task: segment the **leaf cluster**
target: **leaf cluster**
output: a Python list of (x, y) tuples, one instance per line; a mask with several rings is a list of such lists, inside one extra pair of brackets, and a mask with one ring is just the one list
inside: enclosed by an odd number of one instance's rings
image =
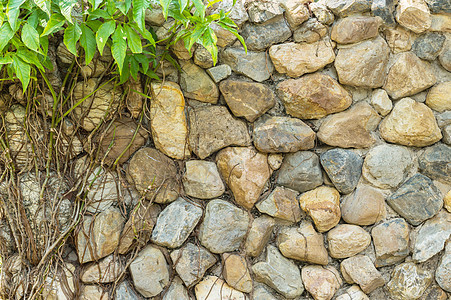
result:
[[(52, 69), (52, 65), (48, 57), (49, 38), (57, 32), (62, 32), (64, 45), (75, 57), (80, 58), (87, 65), (91, 62), (97, 50), (102, 55), (106, 46), (110, 48), (115, 68), (122, 84), (131, 76), (136, 79), (139, 72), (152, 78), (158, 78), (155, 72), (159, 64), (159, 59), (156, 53), (157, 45), (166, 45), (166, 49), (181, 39), (189, 51), (195, 43), (202, 44), (211, 54), (215, 64), (217, 60), (217, 38), (210, 25), (214, 23), (231, 32), (244, 44), (242, 37), (238, 34), (236, 25), (228, 16), (228, 12), (206, 15), (206, 9), (219, 1), (205, 3), (200, 0), (161, 0), (157, 2), (150, 0), (61, 0), (0, 0), (0, 70), (7, 73), (7, 79), (20, 79), (24, 92), (31, 80), (36, 78), (37, 71), (45, 72), (45, 68)], [(173, 18), (173, 25), (170, 29), (170, 39), (158, 40), (152, 27), (146, 26), (145, 20), (146, 10), (161, 9), (166, 20)], [(165, 52), (165, 59), (173, 61)]]

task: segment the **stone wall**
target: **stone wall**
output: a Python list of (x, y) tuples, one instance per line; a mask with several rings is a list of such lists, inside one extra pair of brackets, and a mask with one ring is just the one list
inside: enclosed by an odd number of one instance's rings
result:
[[(70, 115), (66, 128), (71, 132), (73, 123), (80, 122), (81, 128), (72, 147), (75, 177), (87, 176), (92, 185), (87, 191), (85, 216), (64, 247), (62, 270), (43, 287), (43, 296), (52, 299), (69, 299), (78, 295), (83, 299), (120, 299), (262, 299), (318, 299), (356, 300), (451, 299), (451, 39), (451, 6), (447, 0), (323, 0), (313, 2), (297, 0), (238, 1), (229, 16), (239, 25), (248, 49), (247, 53), (233, 35), (220, 28), (214, 28), (218, 38), (219, 63), (214, 67), (210, 54), (200, 46), (190, 54), (179, 42), (171, 49), (181, 65), (181, 72), (166, 63), (160, 71), (165, 82), (152, 84), (153, 98), (149, 102), (131, 91), (127, 98), (127, 109), (99, 134), (88, 135), (101, 123), (107, 109), (119, 105), (120, 91), (108, 85)], [(39, 225), (46, 216), (36, 202), (40, 191), (38, 179), (26, 174), (19, 177), (19, 186), (33, 233), (39, 236)], [(18, 167), (27, 161), (30, 149), (21, 146), (24, 107), (15, 105), (6, 112), (6, 123)], [(92, 91), (106, 66), (101, 57), (81, 70), (86, 79), (75, 86), (74, 101)], [(158, 13), (148, 14), (146, 20), (162, 38), (170, 26)], [(55, 70), (63, 70), (71, 60), (62, 43), (56, 50)], [(61, 232), (69, 223), (74, 204), (67, 200), (59, 213)], [(93, 151), (86, 144), (93, 141), (102, 158), (91, 175), (86, 172)], [(9, 258), (9, 280), (20, 278), (20, 257)], [(10, 233), (2, 220), (2, 240), (15, 252)], [(229, 9), (232, 1), (224, 0), (210, 10)], [(145, 102), (144, 126), (138, 129), (137, 121)], [(141, 83), (132, 81), (127, 86), (142, 92)], [(116, 160), (121, 167), (118, 173), (108, 169)]]

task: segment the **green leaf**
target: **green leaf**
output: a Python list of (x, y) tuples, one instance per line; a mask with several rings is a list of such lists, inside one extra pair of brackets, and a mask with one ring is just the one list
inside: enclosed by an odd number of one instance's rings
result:
[(99, 28), (104, 22), (103, 22), (99, 20), (90, 20), (85, 23), (93, 32), (97, 32)]
[(186, 7), (189, 1), (187, 0), (178, 0), (178, 3), (180, 7), (179, 8), (180, 13), (184, 12), (183, 11)]
[(130, 60), (129, 58), (130, 64), (130, 73), (133, 79), (137, 80), (138, 73), (139, 69), (139, 65), (138, 61), (133, 57), (135, 56), (130, 56)]
[(133, 7), (132, 11), (133, 15), (133, 18), (137, 25), (141, 30), (145, 29), (145, 11), (149, 5), (148, 1), (146, 0), (132, 0)]
[(14, 31), (11, 28), (9, 23), (3, 23), (1, 27), (0, 28), (0, 53), (9, 42), (14, 35)]
[(132, 2), (132, 0), (117, 0), (119, 1), (115, 1), (116, 7), (123, 13), (121, 14), (127, 15), (128, 12), (131, 6)]
[(124, 83), (129, 79), (130, 75), (130, 71), (129, 58), (131, 57), (127, 56), (125, 59), (125, 61), (123, 63), (123, 68), (121, 73), (120, 74), (120, 80), (119, 84), (123, 84)]
[(99, 50), (99, 53), (103, 54), (103, 49), (107, 41), (111, 34), (115, 31), (116, 25), (115, 21), (111, 20), (101, 25), (98, 30), (96, 34), (96, 38), (97, 46)]
[(21, 37), (23, 42), (25, 46), (34, 51), (37, 51), (40, 45), (39, 37), (39, 33), (30, 24), (26, 23), (25, 24), (22, 29), (22, 32)]
[(6, 13), (10, 24), (12, 29), (15, 30), (17, 29), (17, 21), (20, 11), (20, 6), (27, 0), (9, 0), (8, 3)]
[(197, 24), (194, 28), (191, 34), (183, 38), (186, 42), (186, 39), (189, 39), (188, 46), (187, 50), (190, 51), (192, 47), (204, 33), (207, 29), (208, 27), (209, 29), (208, 25), (202, 24)]
[(171, 2), (171, 0), (160, 0), (160, 4), (162, 8), (163, 14), (165, 19), (167, 20), (168, 15), (168, 11), (169, 5)]
[(142, 52), (142, 48), (141, 39), (139, 35), (129, 26), (126, 24), (124, 24), (124, 29), (127, 39), (130, 50), (134, 53), (140, 53)]
[(95, 36), (92, 30), (84, 24), (81, 24), (81, 29), (82, 33), (80, 39), (80, 44), (83, 48), (85, 52), (85, 64), (87, 65), (90, 63), (94, 56), (96, 51), (96, 41)]
[(111, 15), (106, 11), (102, 9), (97, 9), (89, 13), (89, 20), (94, 20), (98, 18), (103, 18), (104, 20), (111, 19)]
[(236, 29), (224, 24), (220, 22), (216, 23), (221, 26), (223, 28), (227, 30), (233, 34), (234, 34), (241, 43), (243, 46), (247, 54), (247, 47), (242, 36), (240, 35)]
[(11, 53), (9, 52), (7, 53), (6, 53), (4, 57), (0, 58), (0, 65), (9, 64), (10, 64), (14, 61), (13, 60), (11, 56)]
[(192, 0), (193, 3), (196, 9), (194, 15), (198, 16), (203, 20), (205, 17), (205, 6), (201, 0)]
[(46, 13), (49, 18), (50, 18), (51, 13), (50, 12), (50, 1), (42, 0), (33, 0), (36, 5), (44, 12)]
[(65, 18), (63, 15), (59, 14), (52, 14), (42, 34), (41, 35), (41, 36), (45, 36), (53, 33), (62, 29), (62, 25), (63, 26), (65, 22)]
[(94, 10), (96, 10), (100, 5), (103, 1), (101, 0), (90, 0), (89, 2), (93, 7)]
[(60, 0), (58, 4), (59, 7), (62, 15), (71, 23), (72, 23), (72, 10), (75, 5), (77, 2), (77, 0)]
[(134, 58), (141, 64), (144, 75), (145, 74), (149, 68), (150, 62), (150, 60), (146, 55), (142, 54), (137, 54), (133, 56), (135, 57)]
[(67, 28), (66, 29), (65, 28), (63, 41), (69, 51), (76, 56), (77, 56), (77, 49), (76, 45), (81, 36), (82, 32), (82, 31), (76, 21), (74, 24), (69, 24)]
[(43, 38), (41, 35), (40, 39), (40, 43), (43, 51), (43, 55), (47, 56), (48, 50), (49, 45), (48, 36), (44, 36)]
[(218, 50), (216, 45), (217, 41), (217, 38), (213, 30), (209, 27), (205, 30), (205, 31), (200, 40), (200, 42), (207, 50), (212, 56), (214, 66), (215, 64), (216, 66)]
[(24, 93), (27, 88), (30, 80), (30, 78), (31, 68), (29, 64), (25, 62), (20, 58), (16, 55), (13, 58), (12, 67), (16, 75), (22, 83)]
[[(144, 27), (144, 29), (142, 30), (135, 25), (137, 24), (130, 24), (132, 28), (136, 30), (141, 36), (147, 40), (154, 46), (156, 45), (155, 39), (153, 34), (148, 30)], [(152, 31), (152, 28), (151, 29)]]
[(113, 41), (112, 47), (111, 49), (112, 55), (115, 60), (119, 70), (119, 74), (122, 74), (122, 69), (123, 69), (127, 46), (126, 41), (126, 36), (123, 30), (121, 25), (118, 25), (112, 37)]
[(25, 62), (31, 65), (34, 65), (39, 69), (44, 72), (45, 72), (44, 68), (37, 57), (35, 53), (28, 50), (24, 48), (17, 50), (16, 55), (19, 57)]

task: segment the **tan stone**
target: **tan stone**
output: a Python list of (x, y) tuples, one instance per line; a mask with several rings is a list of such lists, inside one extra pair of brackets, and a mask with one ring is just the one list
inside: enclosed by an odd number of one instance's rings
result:
[(385, 90), (381, 89), (378, 89), (373, 91), (371, 100), (371, 104), (376, 111), (382, 116), (386, 116), (391, 110), (393, 106), (392, 102)]
[(130, 112), (132, 117), (137, 119), (140, 115), (143, 109), (143, 102), (145, 101), (145, 97), (139, 94), (144, 92), (141, 84), (141, 80), (139, 76), (138, 75), (137, 80), (136, 80), (131, 77), (129, 79), (125, 86), (126, 86), (126, 91), (128, 91), (128, 93), (126, 97), (126, 102), (127, 108)]
[(253, 122), (268, 110), (274, 106), (276, 102), (274, 93), (265, 85), (259, 83), (242, 81), (232, 80), (226, 80), (221, 82), (219, 88), (228, 106), (236, 117), (245, 117), (249, 122)]
[(216, 162), (220, 173), (233, 193), (236, 203), (248, 209), (251, 209), (257, 201), (262, 191), (265, 184), (269, 178), (272, 171), (269, 167), (267, 160), (267, 155), (258, 152), (252, 147), (229, 147), (222, 150), (216, 155)]
[(268, 216), (264, 215), (255, 219), (254, 219), (248, 233), (245, 243), (244, 248), (247, 255), (254, 257), (259, 256), (265, 247), (269, 240), (272, 234), (273, 229), (275, 225), (275, 220)]
[(442, 112), (446, 110), (451, 110), (451, 81), (447, 81), (449, 82), (444, 82), (437, 85), (431, 88), (427, 95), (426, 100), (426, 104), (435, 111)]
[(90, 264), (86, 269), (84, 269), (81, 275), (81, 280), (85, 283), (107, 283), (115, 281), (119, 276), (123, 270), (123, 266), (121, 264), (118, 257), (115, 258), (112, 254), (99, 262)]
[(180, 61), (182, 71), (180, 78), (180, 85), (184, 93), (185, 97), (194, 99), (203, 102), (211, 103), (213, 104), (217, 103), (219, 96), (219, 92), (218, 88), (214, 82), (210, 77), (203, 69), (189, 61)]
[(295, 28), (297, 27), (305, 21), (309, 19), (309, 15), (310, 15), (309, 11), (306, 5), (304, 4), (308, 2), (307, 0), (302, 0), (298, 1), (294, 0), (287, 0), (281, 2), (281, 5), (285, 11), (285, 16), (291, 28)]
[(315, 300), (330, 300), (341, 286), (342, 282), (339, 272), (335, 268), (331, 266), (326, 266), (326, 267), (314, 265), (308, 265), (303, 267), (301, 272), (302, 280), (304, 284), (306, 290), (312, 295)]
[(219, 25), (216, 23), (211, 23), (210, 27), (212, 28), (217, 37), (217, 46), (222, 47), (226, 47), (230, 45), (235, 41), (237, 40), (236, 36), (231, 32), (223, 28)]
[(313, 220), (318, 231), (323, 232), (327, 231), (337, 225), (341, 217), (340, 206), (340, 193), (334, 188), (326, 186), (322, 186), (313, 190), (303, 193), (299, 199), (300, 206)]
[(196, 285), (194, 291), (195, 291), (196, 299), (211, 300), (224, 299), (242, 300), (246, 300), (246, 296), (241, 292), (236, 290), (231, 287), (223, 280), (218, 277), (209, 275), (211, 276), (206, 276), (203, 280)]
[(316, 71), (333, 62), (335, 57), (331, 41), (327, 39), (325, 39), (309, 44), (305, 43), (301, 44), (293, 43), (288, 43), (270, 46), (269, 54), (274, 66), (279, 73), (286, 74), (291, 77), (298, 77), (306, 73), (311, 73)]
[(188, 51), (185, 46), (184, 43), (183, 39), (179, 39), (176, 43), (171, 46), (171, 49), (173, 52), (177, 57), (178, 58), (182, 60), (188, 60), (192, 58), (194, 50), (195, 50), (195, 44), (191, 49), (191, 51)]
[(434, 144), (442, 138), (442, 134), (431, 109), (424, 104), (416, 101), (410, 98), (402, 98), (395, 106), (392, 111), (381, 123), (379, 130), (382, 137), (386, 141), (403, 145), (408, 146), (422, 147)]
[(412, 31), (416, 33), (421, 33), (428, 29), (431, 25), (431, 17), (429, 9), (425, 1), (423, 0), (400, 0), (396, 12), (396, 19), (399, 24)]
[(352, 103), (352, 96), (332, 78), (326, 75), (315, 73), (316, 74), (307, 75), (297, 79), (291, 79), (281, 82), (277, 87), (278, 92), (283, 101), (287, 113), (295, 117), (302, 119), (319, 119), (329, 114), (339, 112), (348, 108)]
[(327, 238), (328, 242), (328, 246), (329, 252), (331, 257), (336, 258), (345, 258), (353, 256), (359, 253), (364, 250), (370, 245), (371, 241), (371, 237), (364, 229), (360, 227), (355, 225), (345, 224), (340, 224), (328, 232)]
[(351, 283), (357, 283), (363, 291), (368, 294), (375, 290), (377, 288), (383, 286), (385, 282), (381, 274), (375, 267), (368, 256), (361, 255), (357, 255), (346, 259), (342, 261), (340, 266), (341, 272), (346, 282)]
[(381, 23), (380, 19), (375, 17), (355, 16), (344, 18), (335, 23), (332, 28), (331, 35), (331, 39), (341, 44), (349, 44), (376, 37), (378, 34), (378, 30)]
[(238, 290), (249, 294), (252, 290), (253, 285), (245, 257), (238, 255), (234, 254), (224, 253), (223, 256), (224, 267), (223, 268), (223, 275), (226, 282), (232, 287)]
[(366, 294), (364, 293), (363, 292), (358, 285), (354, 285), (347, 289), (345, 294), (343, 294), (336, 298), (336, 300), (370, 300)]
[(297, 198), (298, 192), (284, 187), (276, 187), (273, 191), (267, 198), (260, 202), (256, 206), (260, 212), (268, 214), (274, 217), (292, 222), (299, 222), (301, 219), (301, 210)]
[(405, 52), (399, 54), (395, 62), (391, 67), (388, 73), (384, 87), (383, 87), (393, 99), (397, 99), (416, 94), (428, 88), (436, 83), (436, 78), (429, 63), (421, 60), (412, 52)]
[(185, 173), (182, 179), (184, 187), (185, 193), (190, 196), (201, 199), (212, 199), (221, 196), (225, 190), (224, 184), (219, 174), (217, 167), (215, 163), (201, 160), (192, 160), (185, 163)]
[(280, 230), (276, 242), (281, 252), (285, 257), (307, 262), (314, 264), (327, 265), (328, 263), (328, 256), (326, 248), (324, 246), (322, 234), (316, 232), (312, 224), (308, 222), (302, 222), (299, 228), (295, 227), (287, 227)]
[(339, 79), (340, 83), (348, 85), (360, 87), (375, 88), (380, 87), (384, 84), (386, 69), (390, 51), (388, 46), (384, 39), (380, 37), (372, 40), (368, 40), (345, 48), (340, 48), (334, 63)]
[(112, 165), (117, 160), (117, 164), (122, 164), (128, 160), (133, 154), (137, 150), (144, 145), (147, 139), (148, 135), (145, 129), (141, 125), (138, 129), (138, 124), (132, 119), (124, 117), (116, 119), (106, 131), (101, 131), (94, 137), (93, 142), (99, 144), (99, 153), (101, 160), (108, 165)]
[(127, 175), (129, 182), (134, 184), (136, 188), (141, 194), (145, 195), (146, 199), (151, 200), (157, 203), (166, 203), (171, 202), (177, 199), (180, 191), (180, 186), (177, 179), (177, 170), (174, 162), (168, 157), (163, 154), (159, 151), (153, 148), (142, 148), (135, 153), (129, 163)]
[(281, 167), (283, 160), (283, 155), (278, 153), (272, 153), (268, 155), (268, 163), (272, 170), (277, 170)]
[(78, 233), (76, 243), (79, 262), (84, 263), (102, 258), (114, 252), (118, 245), (120, 236), (124, 221), (125, 221), (120, 211), (114, 207), (110, 207), (109, 209), (95, 216), (86, 216)]
[(392, 265), (401, 261), (409, 254), (409, 243), (410, 231), (408, 223), (403, 218), (395, 218), (389, 220), (374, 227), (371, 232), (376, 255), (376, 259), (375, 263), (376, 267)]
[(427, 30), (432, 31), (447, 32), (451, 32), (451, 15), (449, 14), (432, 14), (431, 17), (431, 25), (429, 29)]
[(182, 92), (177, 83), (171, 82), (165, 82), (164, 85), (157, 83), (152, 84), (153, 97), (150, 110), (151, 128), (153, 140), (156, 148), (165, 154), (175, 159), (184, 159), (190, 156), (190, 151), (188, 145), (188, 131), (187, 122), (185, 114), (185, 100)]
[(378, 190), (370, 186), (365, 185), (361, 185), (351, 194), (345, 196), (341, 203), (341, 211), (343, 220), (348, 223), (364, 226), (373, 224), (385, 218), (386, 214), (385, 201), (384, 195)]
[(335, 114), (325, 120), (319, 129), (317, 136), (321, 141), (329, 145), (345, 148), (366, 148), (372, 146), (375, 142), (375, 140), (370, 133), (377, 128), (381, 118), (373, 108), (368, 103), (360, 102), (350, 108), (349, 110)]
[(449, 191), (448, 192), (444, 197), (444, 206), (447, 211), (451, 213), (451, 190)]
[(412, 36), (410, 31), (400, 26), (398, 26), (393, 28), (387, 27), (384, 32), (387, 43), (392, 53), (398, 53), (408, 51), (412, 48)]
[(83, 286), (81, 294), (79, 299), (82, 300), (107, 300), (108, 298), (108, 293), (103, 291), (101, 287), (96, 285), (86, 285), (84, 286)]

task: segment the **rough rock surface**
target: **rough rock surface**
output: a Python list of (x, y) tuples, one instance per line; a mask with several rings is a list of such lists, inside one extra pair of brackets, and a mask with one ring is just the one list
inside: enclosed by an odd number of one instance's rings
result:
[(185, 192), (190, 196), (201, 199), (212, 199), (220, 196), (225, 192), (225, 187), (215, 163), (199, 160), (191, 160), (186, 162), (185, 167), (185, 173), (182, 180)]
[(192, 63), (186, 62), (181, 65), (182, 71), (180, 81), (180, 85), (184, 93), (185, 97), (194, 99), (200, 101), (210, 103), (217, 103), (219, 95), (219, 91), (217, 86), (204, 70), (198, 66)]
[(332, 299), (335, 293), (342, 285), (342, 281), (338, 271), (333, 267), (329, 266), (325, 267), (313, 265), (309, 265), (302, 268), (301, 276), (306, 290), (316, 299)]
[(259, 256), (264, 249), (264, 248), (271, 237), (275, 224), (275, 220), (268, 216), (264, 215), (255, 219), (254, 219), (249, 230), (245, 243), (244, 248), (247, 255), (254, 257)]
[(346, 224), (340, 224), (328, 232), (327, 236), (328, 246), (329, 252), (331, 257), (336, 258), (347, 258), (355, 255), (363, 251), (370, 245), (371, 241), (371, 237), (362, 227), (354, 225)]
[(220, 299), (224, 299), (224, 297), (231, 299), (242, 300), (246, 300), (246, 296), (243, 293), (232, 288), (220, 278), (215, 276), (205, 276), (205, 279), (198, 283), (195, 287), (195, 291), (196, 299), (203, 299), (207, 300)]
[(438, 84), (430, 89), (426, 98), (426, 104), (435, 111), (442, 112), (451, 110), (451, 101), (449, 95), (451, 92), (451, 81), (449, 81)]
[(364, 40), (376, 37), (378, 33), (380, 22), (376, 17), (368, 17), (356, 16), (354, 17), (349, 17), (341, 19), (337, 22), (336, 22), (332, 28), (331, 35), (331, 39), (341, 44), (346, 44), (355, 43)]
[(451, 276), (451, 242), (447, 242), (446, 248), (442, 258), (441, 259), (440, 263), (435, 273), (435, 277), (437, 282), (440, 286), (442, 288), (447, 292), (451, 292), (451, 284), (450, 280)]
[(419, 158), (419, 164), (420, 172), (433, 179), (441, 181), (445, 183), (451, 184), (451, 147), (443, 144), (438, 143), (433, 146), (427, 148)]
[(221, 54), (222, 61), (230, 66), (234, 72), (245, 75), (255, 81), (260, 82), (267, 80), (271, 75), (274, 69), (274, 66), (271, 61), (269, 57), (263, 52), (258, 52), (248, 51), (246, 54), (244, 49), (238, 48), (228, 48)]
[(341, 211), (343, 220), (348, 223), (364, 226), (373, 224), (383, 219), (386, 215), (385, 200), (383, 193), (379, 190), (367, 185), (359, 185), (354, 192), (344, 197), (341, 203)]
[(352, 102), (352, 98), (350, 94), (332, 78), (330, 76), (314, 73), (316, 74), (307, 75), (297, 79), (292, 79), (281, 82), (277, 87), (280, 97), (283, 101), (288, 114), (301, 119), (318, 119), (330, 114), (342, 111), (348, 108)]
[(288, 188), (280, 187), (276, 187), (270, 195), (265, 199), (257, 203), (256, 207), (260, 212), (265, 213), (273, 217), (281, 219), (295, 223), (300, 221), (302, 216), (301, 211), (298, 200), (297, 201), (298, 192)]
[(245, 43), (249, 50), (262, 51), (274, 44), (281, 43), (288, 39), (291, 35), (291, 31), (288, 25), (283, 16), (279, 16), (261, 24), (257, 24), (247, 23), (243, 28), (241, 33), (244, 38)]
[(361, 255), (357, 255), (346, 259), (341, 262), (340, 268), (343, 276), (346, 282), (351, 283), (357, 283), (364, 292), (368, 294), (377, 288), (384, 285), (385, 282), (381, 274), (375, 267), (368, 256)]
[(425, 291), (432, 281), (432, 274), (429, 272), (421, 269), (421, 267), (410, 262), (396, 266), (392, 274), (391, 279), (387, 284), (387, 289), (391, 297), (396, 300), (407, 299), (418, 299)]
[(403, 218), (396, 218), (384, 222), (374, 227), (371, 232), (376, 255), (376, 259), (375, 263), (376, 267), (379, 267), (391, 265), (401, 261), (409, 254), (409, 241), (410, 231), (408, 223)]
[(222, 255), (224, 264), (223, 273), (224, 278), (227, 283), (232, 287), (238, 290), (249, 294), (252, 290), (253, 285), (252, 280), (248, 267), (247, 262), (244, 257), (236, 254), (225, 253)]
[(396, 18), (397, 22), (406, 28), (416, 33), (420, 33), (423, 32), (429, 28), (431, 24), (431, 20), (430, 11), (425, 1), (419, 0), (400, 0), (396, 12)]

